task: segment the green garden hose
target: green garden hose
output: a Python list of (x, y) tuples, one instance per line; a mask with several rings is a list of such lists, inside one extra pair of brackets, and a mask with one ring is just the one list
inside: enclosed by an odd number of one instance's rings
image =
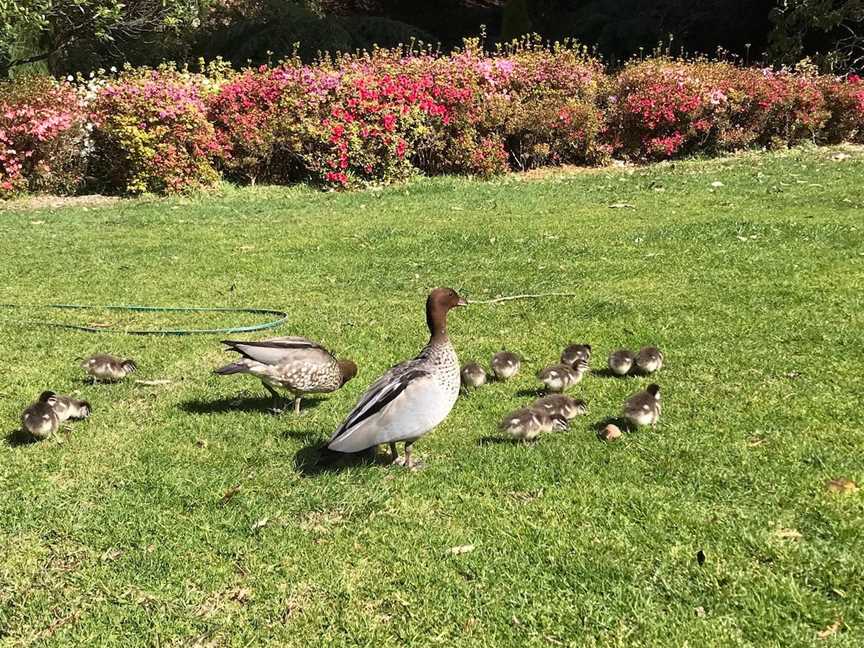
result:
[[(224, 328), (204, 329), (122, 330), (113, 329), (109, 327), (88, 326), (39, 321), (24, 323), (93, 333), (104, 332), (120, 332), (131, 335), (179, 335), (239, 333), (256, 331), (278, 327), (286, 321), (288, 316), (286, 312), (271, 309), (251, 308), (189, 307), (162, 307), (123, 305), (113, 305), (103, 306), (72, 304), (48, 304), (34, 307), (73, 310), (81, 310), (90, 309), (141, 312), (208, 312), (231, 313), (247, 313), (277, 316), (277, 319), (263, 323), (246, 326)], [(17, 304), (0, 304), (0, 308), (27, 308)]]

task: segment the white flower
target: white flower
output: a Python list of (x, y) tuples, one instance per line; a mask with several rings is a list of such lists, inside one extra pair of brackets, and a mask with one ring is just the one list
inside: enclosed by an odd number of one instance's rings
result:
[(74, 81), (74, 77), (72, 75), (68, 75), (67, 77), (67, 81), (71, 82)]
[(117, 70), (116, 66), (111, 66), (110, 68), (110, 72), (115, 73), (117, 72)]
[(711, 105), (716, 106), (727, 101), (727, 97), (720, 89), (715, 89), (710, 92), (709, 99)]

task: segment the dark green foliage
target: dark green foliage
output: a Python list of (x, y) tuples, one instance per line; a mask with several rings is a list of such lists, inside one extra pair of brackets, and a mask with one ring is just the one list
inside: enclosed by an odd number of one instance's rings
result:
[(288, 5), (274, 0), (264, 5), (262, 12), (247, 16), (235, 16), (228, 25), (201, 32), (192, 53), (210, 60), (219, 56), (239, 66), (277, 61), (297, 53), (303, 61), (312, 61), (321, 53), (349, 52), (359, 49), (369, 49), (375, 44), (386, 47), (409, 43), (412, 39), (433, 42), (434, 36), (402, 22), (378, 17), (361, 17), (320, 16), (299, 5)]
[(811, 54), (823, 67), (843, 71), (849, 68), (860, 70), (864, 67), (864, 0), (789, 0), (776, 8), (772, 13), (773, 28), (770, 37), (770, 49), (773, 60), (793, 64), (807, 54)]
[(508, 41), (518, 38), (531, 32), (532, 25), (530, 8), (529, 7), (529, 0), (509, 0), (504, 8), (503, 12), (501, 36), (503, 40)]

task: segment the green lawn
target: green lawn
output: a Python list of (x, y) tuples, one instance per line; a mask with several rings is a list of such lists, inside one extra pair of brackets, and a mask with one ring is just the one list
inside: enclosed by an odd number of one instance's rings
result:
[[(361, 373), (340, 392), (309, 403), (301, 417), (268, 415), (263, 390), (252, 377), (216, 377), (209, 372), (227, 359), (216, 336), (160, 338), (78, 333), (20, 324), (24, 316), (135, 325), (234, 325), (255, 321), (247, 316), (180, 317), (0, 310), (0, 645), (340, 645), (603, 646), (863, 645), (864, 637), (864, 492), (829, 492), (826, 480), (845, 477), (864, 484), (862, 373), (864, 348), (864, 150), (834, 161), (832, 148), (718, 160), (479, 182), (449, 177), (359, 193), (322, 193), (304, 188), (226, 188), (207, 196), (34, 207), (0, 203), (0, 302), (36, 305), (57, 302), (274, 307), (289, 311), (289, 323), (269, 335), (304, 334), (357, 361)], [(415, 473), (370, 462), (329, 470), (315, 454), (370, 382), (393, 363), (411, 356), (427, 341), (422, 306), (428, 289), (446, 284), (475, 300), (516, 293), (571, 291), (579, 296), (473, 306), (453, 312), (449, 331), (462, 361), (482, 360), (505, 345), (528, 358), (519, 378), (461, 397), (449, 419), (415, 447), (427, 468)], [(649, 380), (588, 376), (573, 393), (590, 401), (590, 415), (530, 446), (497, 441), (496, 423), (506, 411), (529, 402), (535, 371), (570, 341), (591, 341), (598, 370), (613, 347), (657, 343), (668, 361), (656, 379), (664, 390), (661, 425), (606, 445), (593, 429)], [(44, 388), (79, 392), (93, 404), (94, 415), (54, 441), (22, 445), (15, 433), (22, 408)], [(141, 367), (134, 378), (172, 380), (163, 386), (85, 384), (76, 357), (103, 351), (133, 357)]]

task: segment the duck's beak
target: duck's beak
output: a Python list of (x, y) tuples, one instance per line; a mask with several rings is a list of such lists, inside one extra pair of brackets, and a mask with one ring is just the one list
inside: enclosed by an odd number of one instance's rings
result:
[(468, 301), (465, 298), (461, 297), (460, 297), (457, 303), (457, 306), (466, 306), (468, 305)]

